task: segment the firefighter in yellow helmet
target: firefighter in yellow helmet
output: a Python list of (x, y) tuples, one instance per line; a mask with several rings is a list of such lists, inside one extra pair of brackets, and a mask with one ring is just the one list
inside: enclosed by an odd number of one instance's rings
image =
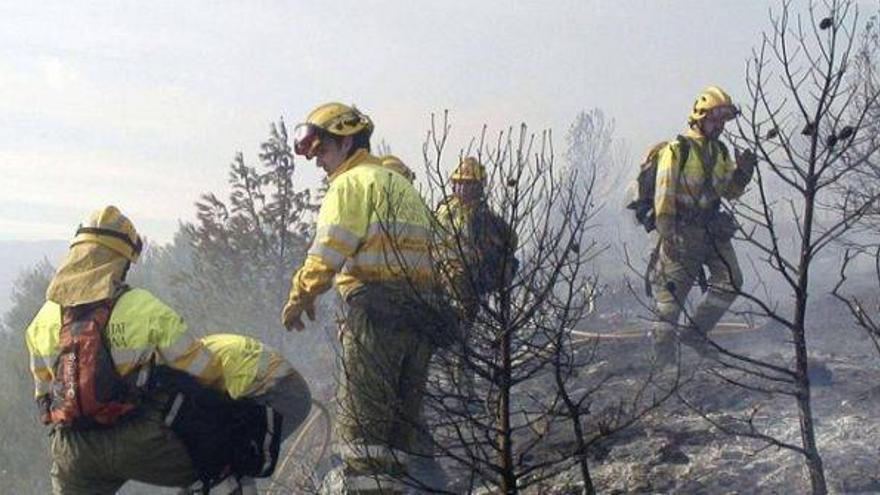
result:
[[(180, 316), (146, 290), (127, 287), (125, 280), (130, 264), (137, 261), (142, 248), (142, 242), (131, 221), (112, 205), (93, 213), (77, 230), (66, 259), (55, 274), (47, 290), (46, 301), (26, 330), (26, 340), (35, 387), (35, 396), (43, 422), (52, 428), (50, 451), (53, 494), (113, 494), (129, 479), (164, 486), (189, 486), (199, 475), (184, 445), (165, 424), (165, 410), (143, 397), (152, 366), (164, 366), (186, 374), (203, 386), (222, 389), (222, 371), (219, 361), (197, 340), (192, 337)], [(100, 340), (85, 340), (89, 335)]]
[(334, 283), (348, 309), (342, 332), (342, 374), (337, 391), (336, 432), (344, 444), (340, 447), (347, 493), (400, 493), (400, 475), (406, 472), (406, 454), (411, 452), (418, 424), (429, 359), (433, 349), (431, 335), (443, 328), (442, 316), (431, 302), (435, 289), (429, 256), (431, 214), (409, 179), (389, 168), (383, 159), (370, 154), (371, 119), (355, 107), (330, 102), (315, 109), (295, 130), (295, 152), (313, 160), (328, 174), (329, 186), (318, 213), (316, 234), (303, 265), (294, 273), (289, 299), (281, 314), (284, 327), (304, 330), (303, 314), (314, 320), (315, 299)]
[[(486, 200), (485, 190), (487, 178), (486, 168), (475, 157), (467, 157), (462, 159), (450, 177), (453, 194), (438, 205), (436, 215), (448, 248), (458, 251), (451, 254), (452, 260), (458, 264), (453, 270), (461, 283), (455, 285), (459, 290), (477, 298), (484, 296), (507, 282), (516, 268), (516, 261), (513, 255), (518, 245), (515, 233), (503, 218), (491, 209)], [(468, 287), (460, 286), (464, 282)]]
[(416, 177), (415, 172), (402, 162), (400, 159), (393, 155), (387, 155), (382, 158), (382, 165), (387, 168), (405, 177), (409, 182), (413, 183)]
[[(731, 240), (738, 227), (731, 215), (721, 211), (722, 199), (734, 200), (741, 195), (752, 178), (756, 161), (753, 152), (736, 150), (732, 157), (720, 137), (728, 120), (734, 119), (738, 112), (729, 95), (718, 86), (709, 86), (697, 97), (688, 120), (689, 127), (684, 134), (661, 149), (658, 156), (654, 203), (659, 243), (658, 266), (653, 282), (658, 322), (654, 330), (656, 358), (664, 364), (674, 359), (677, 342), (684, 343), (706, 357), (713, 357), (718, 353), (706, 337), (735, 299), (742, 284), (742, 276)], [(683, 322), (679, 321), (687, 295), (696, 281), (702, 279), (707, 291), (695, 310), (686, 314)], [(703, 266), (708, 267), (709, 277), (704, 279)]]
[(462, 328), (460, 345), (452, 349), (453, 372), (455, 380), (470, 397), (474, 394), (473, 371), (468, 365), (472, 339), (471, 333), (481, 302), (492, 292), (510, 281), (517, 268), (517, 261), (513, 254), (517, 248), (517, 238), (514, 232), (503, 218), (491, 209), (486, 200), (485, 190), (487, 179), (486, 168), (475, 157), (464, 157), (451, 175), (452, 195), (441, 202), (435, 211), (444, 248), (442, 270), (447, 287), (461, 314)]

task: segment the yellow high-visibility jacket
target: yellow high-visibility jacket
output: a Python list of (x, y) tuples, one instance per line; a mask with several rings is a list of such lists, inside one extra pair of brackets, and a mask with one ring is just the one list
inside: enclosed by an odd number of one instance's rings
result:
[[(451, 283), (460, 291), (462, 283), (467, 283), (463, 278), (471, 278), (472, 283), (482, 283), (491, 281), (474, 277), (486, 277), (493, 278), (498, 274), (491, 269), (503, 263), (501, 256), (506, 249), (512, 255), (517, 246), (517, 235), (509, 225), (484, 202), (476, 202), (472, 204), (462, 203), (456, 196), (450, 196), (439, 204), (435, 214), (441, 239), (440, 245), (442, 248), (437, 255), (447, 284)], [(512, 261), (508, 259), (507, 268), (512, 270)], [(466, 277), (468, 270), (472, 271), (470, 277)], [(457, 282), (449, 279), (462, 278)]]
[(398, 158), (393, 155), (386, 155), (381, 158), (382, 166), (403, 176), (411, 183), (415, 180), (415, 173)]
[(386, 168), (380, 159), (361, 149), (356, 152), (329, 177), (330, 184), (319, 211), (316, 235), (303, 265), (293, 276), (290, 300), (297, 304), (309, 303), (329, 288), (335, 276), (336, 287), (344, 299), (355, 289), (366, 283), (401, 282), (428, 287), (431, 283), (431, 266), (429, 254), (431, 235), (431, 214), (418, 192), (405, 177)]
[(441, 227), (446, 232), (442, 232), (445, 238), (453, 235), (466, 236), (471, 236), (470, 228), (476, 209), (476, 205), (467, 205), (463, 203), (455, 196), (449, 196), (440, 202), (436, 210), (436, 217)]
[(204, 337), (199, 340), (222, 362), (225, 388), (230, 397), (234, 399), (245, 397), (252, 397), (266, 392), (280, 379), (290, 374), (294, 371), (291, 365), (278, 351), (254, 338), (235, 334), (215, 334)]
[[(691, 141), (686, 163), (679, 165), (679, 144), (677, 140), (672, 141), (659, 151), (655, 191), (655, 212), (658, 224), (673, 222), (676, 216), (716, 207), (718, 198), (736, 199), (743, 193), (751, 174), (744, 180), (737, 180), (737, 166), (732, 157), (723, 155), (719, 142), (706, 139), (698, 131), (691, 129), (684, 136)], [(713, 177), (711, 189), (706, 190), (704, 176), (703, 154), (717, 157), (712, 171)]]
[[(479, 202), (469, 205), (462, 203), (456, 196), (451, 196), (440, 203), (436, 211), (436, 218), (439, 223), (440, 235), (444, 237), (446, 243), (457, 242), (462, 245), (451, 247), (456, 251), (461, 251), (463, 255), (473, 254), (478, 256), (485, 253), (470, 253), (490, 246), (501, 248), (507, 241), (514, 251), (517, 245), (517, 235), (507, 223), (484, 202)], [(485, 236), (482, 238), (474, 238), (477, 236)]]
[[(142, 289), (130, 289), (119, 298), (113, 309), (105, 331), (106, 342), (118, 372), (123, 377), (138, 370), (152, 359), (159, 365), (166, 365), (194, 376), (202, 384), (219, 390), (223, 390), (221, 362), (204, 345), (189, 334), (182, 317), (147, 291)], [(35, 398), (50, 393), (54, 375), (54, 365), (60, 351), (59, 342), (62, 319), (62, 307), (55, 302), (46, 301), (26, 330), (26, 342), (30, 357), (30, 369), (35, 381)]]

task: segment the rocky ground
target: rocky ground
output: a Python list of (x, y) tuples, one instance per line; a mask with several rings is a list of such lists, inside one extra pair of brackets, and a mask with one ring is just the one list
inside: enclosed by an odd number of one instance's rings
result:
[[(598, 493), (685, 493), (689, 494), (764, 493), (808, 493), (809, 487), (801, 456), (787, 449), (777, 448), (759, 440), (727, 435), (705, 417), (723, 426), (737, 425), (736, 420), (751, 416), (757, 430), (793, 445), (800, 445), (798, 417), (792, 396), (763, 394), (727, 384), (717, 372), (726, 368), (687, 351), (682, 356), (680, 396), (668, 400), (636, 424), (604, 440), (591, 451), (589, 462), (593, 481)], [(863, 330), (856, 327), (846, 308), (831, 296), (815, 296), (815, 310), (809, 316), (813, 398), (817, 438), (831, 493), (880, 493), (880, 356)], [(644, 386), (649, 370), (650, 341), (643, 335), (647, 325), (636, 318), (637, 310), (599, 312), (591, 330), (615, 336), (601, 339), (596, 349), (590, 339), (583, 340), (584, 352), (596, 352), (594, 361), (582, 371), (583, 387), (588, 387), (591, 380), (610, 377), (601, 394), (595, 398), (594, 411), (600, 411)], [(759, 320), (756, 331), (730, 331), (715, 335), (714, 340), (730, 352), (789, 366), (793, 356), (786, 329)], [(571, 469), (526, 491), (530, 494), (581, 494), (581, 472)], [(569, 447), (572, 441), (570, 433), (561, 429), (549, 443), (549, 449)], [(678, 376), (668, 371), (648, 389), (658, 395)], [(448, 468), (452, 482), (461, 477)], [(871, 296), (870, 287), (863, 294)]]
[[(592, 479), (599, 493), (805, 493), (810, 491), (800, 455), (756, 440), (726, 435), (684, 402), (674, 397), (633, 427), (613, 437), (596, 450), (591, 460)], [(811, 376), (817, 439), (826, 469), (829, 488), (833, 493), (880, 493), (880, 357), (864, 332), (856, 328), (842, 305), (828, 296), (817, 303), (818, 311), (811, 315)], [(785, 442), (800, 445), (798, 418), (793, 400), (790, 396), (761, 394), (727, 384), (711, 371), (723, 368), (717, 363), (709, 363), (688, 352), (684, 354), (681, 396), (723, 426), (736, 418), (745, 418), (757, 410), (753, 417), (759, 430)], [(783, 328), (766, 324), (760, 330), (716, 337), (718, 343), (731, 351), (779, 363), (790, 363), (792, 353)], [(643, 338), (604, 343), (598, 366), (604, 366), (609, 374), (618, 376), (613, 384), (621, 394), (638, 386), (645, 374), (642, 366), (632, 356), (646, 355), (650, 347)], [(580, 493), (580, 473), (572, 470), (535, 489), (533, 493)]]

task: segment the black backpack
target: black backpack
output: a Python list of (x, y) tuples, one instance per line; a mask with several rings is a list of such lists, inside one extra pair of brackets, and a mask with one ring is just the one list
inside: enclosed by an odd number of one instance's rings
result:
[[(638, 223), (642, 225), (648, 233), (656, 229), (656, 216), (654, 210), (656, 178), (659, 153), (668, 143), (660, 142), (651, 147), (645, 159), (640, 165), (640, 169), (636, 180), (637, 184), (637, 197), (628, 204), (627, 208), (632, 210)], [(678, 163), (679, 171), (683, 168), (688, 158), (691, 146), (690, 141), (682, 135), (677, 135), (676, 140), (679, 146), (679, 158)], [(717, 141), (721, 156), (728, 160), (730, 155), (727, 147), (723, 142)], [(711, 170), (704, 170), (704, 180), (707, 184), (711, 183), (712, 175)], [(714, 159), (712, 164), (703, 163), (703, 167), (714, 166)]]
[[(657, 166), (660, 151), (670, 143), (665, 141), (656, 144), (649, 150), (644, 161), (639, 166), (639, 172), (636, 179), (637, 187), (637, 196), (626, 207), (632, 210), (638, 223), (642, 225), (648, 233), (656, 229), (656, 217), (654, 209)], [(677, 135), (676, 140), (679, 146), (679, 170), (683, 167), (687, 160), (690, 149), (690, 141), (682, 135)]]
[(204, 487), (210, 487), (222, 480), (231, 472), (239, 476), (262, 477), (270, 476), (274, 470), (280, 449), (282, 416), (274, 410), (248, 399), (231, 400), (227, 395), (203, 386), (191, 375), (166, 366), (155, 366), (150, 381), (151, 394), (159, 403), (166, 425), (171, 428), (185, 446)]
[(516, 249), (515, 240), (515, 234), (503, 219), (484, 205), (478, 209), (470, 226), (472, 230), (470, 237), (473, 241), (481, 261), (474, 268), (476, 273), (474, 283), (477, 295), (484, 295), (497, 290), (509, 283), (516, 274), (519, 267), (519, 260), (511, 253)]
[(247, 399), (237, 401), (237, 406), (233, 413), (233, 422), (231, 433), (233, 441), (236, 446), (232, 453), (232, 468), (238, 475), (260, 478), (271, 476), (276, 466), (279, 455), (281, 441), (282, 415), (270, 407), (260, 405)]

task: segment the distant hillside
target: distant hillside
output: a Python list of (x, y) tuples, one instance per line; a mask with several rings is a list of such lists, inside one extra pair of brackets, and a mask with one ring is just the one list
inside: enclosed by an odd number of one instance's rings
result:
[(11, 305), (10, 296), (14, 281), (24, 269), (31, 267), (44, 258), (48, 258), (51, 263), (57, 266), (67, 247), (67, 241), (57, 240), (49, 240), (45, 241), (0, 241), (0, 314), (5, 313)]

